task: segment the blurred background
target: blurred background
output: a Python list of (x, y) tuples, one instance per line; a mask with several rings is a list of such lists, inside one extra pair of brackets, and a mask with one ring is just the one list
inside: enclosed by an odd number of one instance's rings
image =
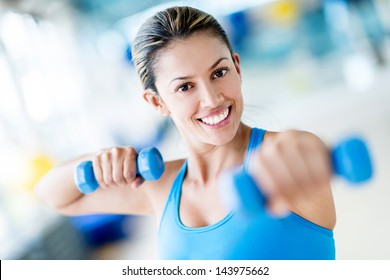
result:
[(281, 130), (291, 128), (308, 130), (317, 134), (329, 145), (334, 145), (342, 137), (355, 134), (363, 135), (369, 145), (375, 168), (375, 175), (372, 181), (361, 186), (351, 187), (340, 179), (335, 178), (333, 186), (338, 218), (335, 234), (338, 259), (390, 259), (390, 97), (390, 0), (282, 0), (200, 1), (50, 0), (0, 0), (0, 259), (156, 259), (156, 222), (153, 218), (118, 215), (89, 215), (77, 217), (62, 217), (46, 207), (34, 196), (33, 189), (37, 181), (53, 166), (77, 155), (116, 145), (131, 145), (137, 148), (153, 145), (158, 146), (166, 160), (185, 156), (184, 146), (171, 122), (157, 115), (141, 98), (141, 87), (131, 61), (131, 44), (139, 25), (155, 11), (174, 5), (192, 5), (213, 14), (223, 25), (242, 60), (244, 96), (246, 107), (243, 120), (248, 124), (271, 130)]

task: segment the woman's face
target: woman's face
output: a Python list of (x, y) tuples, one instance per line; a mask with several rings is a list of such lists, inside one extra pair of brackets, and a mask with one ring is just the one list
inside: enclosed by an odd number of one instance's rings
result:
[(184, 40), (177, 40), (162, 51), (157, 61), (156, 74), (156, 86), (161, 98), (162, 108), (162, 113), (171, 116), (182, 136), (188, 142), (196, 145), (202, 143), (216, 145), (222, 145), (232, 140), (237, 131), (243, 111), (243, 102), (241, 88), (241, 75), (238, 55), (234, 54), (234, 62), (227, 46), (219, 39), (207, 32), (199, 32)]

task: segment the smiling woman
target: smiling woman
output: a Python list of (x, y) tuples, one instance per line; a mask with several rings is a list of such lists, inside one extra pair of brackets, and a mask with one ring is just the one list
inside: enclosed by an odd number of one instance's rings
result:
[(150, 89), (145, 90), (144, 97), (147, 101), (164, 115), (169, 115), (175, 123), (183, 138), (189, 141), (198, 138), (203, 142), (211, 141), (217, 146), (231, 141), (239, 125), (243, 109), (243, 101), (242, 97), (239, 58), (237, 54), (230, 56), (229, 48), (220, 40), (207, 31), (195, 34), (185, 40), (173, 41), (156, 63), (154, 69), (158, 73), (155, 84), (158, 91), (158, 95)]
[[(333, 232), (335, 221), (335, 211), (330, 184), (331, 172), (328, 150), (322, 141), (312, 133), (298, 131), (268, 132), (262, 129), (249, 127), (242, 122), (243, 102), (240, 57), (232, 49), (226, 34), (214, 17), (202, 11), (189, 7), (172, 7), (157, 13), (142, 25), (134, 41), (133, 60), (144, 88), (143, 93), (144, 100), (163, 115), (173, 120), (188, 150), (188, 158), (165, 162), (165, 172), (157, 181), (144, 181), (136, 172), (137, 153), (133, 147), (115, 147), (102, 150), (59, 165), (47, 174), (37, 186), (37, 192), (49, 205), (68, 215), (97, 212), (154, 215), (159, 219), (159, 252), (162, 259), (335, 259)], [(225, 208), (220, 193), (219, 178), (224, 171), (242, 165), (252, 174), (267, 199), (267, 212), (246, 224), (241, 223), (235, 210)], [(91, 160), (100, 189), (88, 195), (81, 194), (73, 182), (73, 170), (83, 160)]]

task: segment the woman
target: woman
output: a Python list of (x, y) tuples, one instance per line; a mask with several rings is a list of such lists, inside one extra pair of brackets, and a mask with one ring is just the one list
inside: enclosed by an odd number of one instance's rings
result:
[[(37, 192), (44, 201), (65, 215), (73, 215), (96, 212), (153, 215), (160, 221), (159, 236), (159, 251), (161, 258), (176, 259), (313, 259), (334, 259), (333, 229), (335, 224), (335, 210), (330, 185), (331, 172), (328, 152), (323, 142), (313, 134), (299, 131), (271, 132), (249, 127), (240, 121), (243, 112), (242, 81), (239, 55), (233, 51), (224, 30), (211, 15), (190, 7), (173, 7), (157, 13), (142, 25), (134, 42), (133, 52), (134, 62), (144, 88), (143, 98), (160, 113), (171, 118), (176, 126), (188, 150), (188, 158), (166, 162), (164, 175), (157, 181), (146, 182), (136, 174), (136, 162), (137, 152), (131, 147), (116, 147), (103, 150), (60, 165), (47, 174), (37, 186)], [(267, 212), (242, 226), (234, 211), (225, 208), (221, 200), (218, 179), (223, 171), (242, 164), (252, 175), (267, 198)], [(82, 195), (74, 185), (72, 178), (74, 168), (83, 160), (92, 160), (95, 174), (100, 185), (99, 190), (89, 195)]]

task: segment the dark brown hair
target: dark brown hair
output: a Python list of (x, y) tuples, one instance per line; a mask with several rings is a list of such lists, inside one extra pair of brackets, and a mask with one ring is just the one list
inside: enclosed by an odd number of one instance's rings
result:
[(177, 6), (158, 12), (144, 23), (140, 28), (133, 42), (132, 54), (134, 63), (144, 89), (149, 89), (158, 94), (155, 84), (156, 80), (155, 68), (159, 52), (167, 47), (171, 43), (176, 40), (183, 40), (200, 31), (209, 32), (214, 36), (222, 41), (229, 49), (233, 58), (233, 51), (225, 31), (214, 17), (209, 14), (197, 9), (190, 7), (179, 7)]

